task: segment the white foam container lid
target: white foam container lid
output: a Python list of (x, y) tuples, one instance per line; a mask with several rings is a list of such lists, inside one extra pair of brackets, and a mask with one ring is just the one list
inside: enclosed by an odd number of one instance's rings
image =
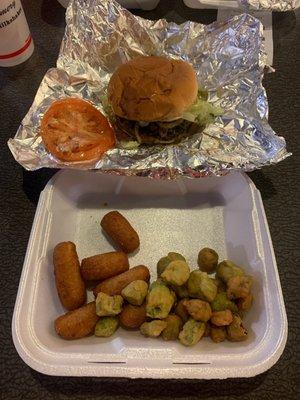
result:
[[(123, 7), (128, 8), (133, 8), (147, 10), (151, 10), (155, 8), (158, 4), (160, 0), (117, 0)], [(60, 4), (66, 8), (69, 4), (69, 0), (58, 0)]]
[[(243, 9), (243, 8), (240, 3), (236, 0), (183, 0), (183, 1), (186, 5), (187, 6), (191, 8), (211, 9), (218, 8), (234, 8), (234, 9), (238, 8)], [(300, 0), (297, 0), (294, 5), (295, 9), (300, 7)]]
[(217, 8), (231, 8), (235, 9), (240, 8), (238, 1), (234, 0), (183, 0), (186, 6), (190, 7), (191, 8), (212, 9)]
[[(64, 170), (56, 174), (41, 193), (32, 229), (22, 273), (13, 317), (12, 332), (14, 344), (20, 356), (30, 367), (44, 374), (72, 376), (100, 376), (155, 378), (205, 378), (251, 377), (268, 369), (277, 361), (283, 351), (287, 336), (287, 321), (278, 273), (267, 223), (260, 194), (250, 179), (243, 173), (232, 173), (222, 178), (182, 179), (175, 181), (158, 181), (135, 177), (127, 178), (91, 172)], [(245, 266), (254, 279), (253, 293), (255, 301), (244, 321), (250, 333), (247, 341), (239, 343), (223, 342), (215, 345), (209, 338), (204, 338), (193, 348), (186, 348), (178, 342), (166, 342), (161, 339), (147, 339), (138, 332), (125, 331), (121, 328), (110, 338), (87, 337), (79, 340), (66, 341), (58, 337), (54, 331), (53, 322), (56, 317), (65, 312), (60, 303), (55, 288), (52, 260), (53, 247), (60, 241), (73, 241), (76, 245), (80, 259), (113, 249), (102, 233), (99, 223), (104, 214), (115, 209), (123, 213), (139, 233), (141, 241), (140, 251), (130, 257), (130, 265), (146, 264), (151, 270), (152, 281), (156, 276), (156, 261), (170, 251), (182, 252), (192, 267), (196, 269), (196, 258), (200, 248), (206, 246), (216, 249), (222, 259), (231, 259), (237, 263)]]

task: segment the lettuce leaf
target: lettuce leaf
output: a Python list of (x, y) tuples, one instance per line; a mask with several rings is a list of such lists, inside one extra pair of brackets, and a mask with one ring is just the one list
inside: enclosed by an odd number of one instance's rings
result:
[(208, 95), (207, 91), (203, 90), (199, 90), (197, 98), (195, 102), (189, 109), (185, 111), (182, 117), (183, 118), (191, 122), (194, 122), (202, 126), (206, 126), (213, 122), (216, 116), (222, 115), (223, 109), (220, 107), (213, 106), (212, 104), (207, 101)]
[(107, 95), (106, 94), (102, 96), (100, 100), (102, 104), (103, 110), (106, 115), (107, 118), (111, 121), (115, 120), (114, 119), (114, 114), (111, 105), (109, 103)]

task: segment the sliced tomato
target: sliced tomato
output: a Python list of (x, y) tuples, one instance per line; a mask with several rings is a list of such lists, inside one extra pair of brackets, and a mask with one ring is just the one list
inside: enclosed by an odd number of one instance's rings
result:
[(41, 134), (43, 142), (47, 150), (60, 160), (70, 162), (99, 159), (106, 151), (114, 147), (115, 143), (115, 135), (107, 120), (102, 113), (88, 102), (77, 98), (67, 98), (53, 102), (44, 115), (41, 125)]

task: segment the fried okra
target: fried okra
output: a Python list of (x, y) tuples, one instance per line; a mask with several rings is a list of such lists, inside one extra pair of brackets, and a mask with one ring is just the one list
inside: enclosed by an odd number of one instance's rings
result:
[(215, 278), (212, 278), (217, 287), (217, 291), (218, 293), (225, 292), (226, 292), (226, 286), (224, 282), (219, 278), (216, 275)]
[(218, 264), (216, 271), (216, 276), (222, 280), (223, 282), (227, 283), (229, 279), (235, 276), (241, 276), (245, 275), (243, 269), (231, 261), (227, 260), (225, 260)]
[(186, 346), (192, 346), (198, 343), (204, 334), (206, 324), (203, 322), (195, 321), (194, 319), (190, 318), (184, 325), (182, 330), (179, 334), (179, 339), (182, 344)]
[(104, 293), (100, 292), (97, 296), (96, 301), (96, 314), (101, 317), (102, 316), (113, 316), (118, 314), (121, 312), (123, 303), (123, 299), (121, 295), (110, 296)]
[(237, 301), (237, 307), (239, 311), (239, 313), (242, 312), (247, 311), (251, 308), (253, 300), (253, 296), (250, 292), (245, 298), (239, 298)]
[(211, 322), (216, 326), (226, 326), (232, 323), (233, 319), (233, 316), (231, 311), (229, 310), (225, 310), (223, 311), (214, 311), (211, 316)]
[(196, 270), (191, 272), (188, 282), (188, 289), (190, 297), (194, 298), (198, 298), (210, 302), (212, 302), (216, 296), (217, 292), (217, 287), (212, 279), (208, 276), (206, 272)]
[(190, 315), (191, 317), (197, 321), (207, 322), (211, 317), (212, 313), (211, 307), (209, 303), (205, 301), (197, 299), (193, 299), (189, 300), (185, 299), (183, 303), (187, 311)]
[(178, 337), (183, 325), (183, 323), (179, 316), (174, 314), (171, 314), (166, 317), (165, 321), (167, 324), (166, 328), (162, 331), (162, 338), (165, 340), (176, 340)]
[(139, 280), (137, 280), (130, 283), (123, 289), (121, 293), (122, 297), (130, 303), (130, 304), (139, 306), (143, 303), (148, 291), (148, 285), (145, 281)]
[(228, 299), (227, 294), (226, 292), (220, 292), (219, 294), (218, 292), (215, 298), (211, 303), (211, 307), (213, 311), (223, 311), (227, 309), (231, 310), (231, 311), (236, 313), (238, 312), (238, 308), (236, 304), (232, 301)]
[(190, 271), (188, 264), (184, 261), (180, 260), (174, 260), (176, 261), (171, 261), (167, 266), (161, 275), (161, 279), (167, 283), (172, 285), (181, 286), (185, 284), (188, 280), (189, 279)]
[(215, 270), (218, 264), (218, 254), (212, 249), (208, 248), (204, 248), (199, 252), (198, 257), (198, 265), (201, 271), (203, 271), (209, 273), (213, 273)]
[(167, 322), (162, 320), (154, 320), (152, 321), (143, 323), (140, 327), (140, 331), (144, 336), (149, 337), (158, 337), (167, 326)]
[(183, 322), (183, 323), (187, 322), (190, 316), (186, 309), (185, 305), (184, 304), (185, 300), (183, 299), (177, 303), (177, 304), (175, 308), (175, 314), (179, 316)]
[(180, 254), (175, 252), (169, 252), (167, 256), (163, 257), (158, 261), (157, 266), (157, 276), (160, 277), (160, 276), (164, 271), (169, 264), (170, 264), (170, 262), (178, 260), (185, 261), (186, 261), (184, 257)]
[(162, 319), (166, 318), (169, 313), (175, 301), (176, 296), (164, 283), (160, 281), (155, 281), (150, 287), (146, 300), (146, 308), (147, 316), (153, 318), (158, 319)]
[(174, 285), (170, 285), (171, 289), (175, 292), (176, 296), (180, 299), (188, 298), (189, 296), (187, 285), (178, 286)]
[(227, 295), (229, 299), (233, 299), (246, 298), (250, 293), (252, 285), (252, 278), (249, 276), (235, 276), (230, 278), (227, 282)]
[(117, 330), (118, 326), (118, 317), (108, 316), (106, 317), (102, 317), (97, 323), (95, 327), (95, 332), (93, 333), (97, 336), (102, 337), (108, 337), (112, 335)]
[(218, 343), (219, 343), (225, 340), (226, 338), (226, 327), (222, 326), (217, 326), (211, 325), (210, 328), (210, 336), (213, 342)]
[(230, 325), (229, 324), (226, 328), (227, 335), (227, 339), (231, 341), (243, 341), (247, 339), (247, 331), (243, 325), (241, 317), (238, 315), (233, 315), (233, 320)]

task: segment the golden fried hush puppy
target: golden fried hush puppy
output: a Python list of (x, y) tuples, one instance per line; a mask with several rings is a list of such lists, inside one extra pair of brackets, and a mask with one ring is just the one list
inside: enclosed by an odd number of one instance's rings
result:
[(54, 247), (53, 258), (55, 281), (58, 295), (63, 306), (68, 310), (73, 310), (78, 308), (86, 302), (86, 288), (80, 272), (80, 266), (75, 244), (71, 242), (61, 242)]
[(101, 222), (101, 226), (107, 235), (126, 253), (131, 253), (139, 247), (140, 243), (139, 237), (137, 233), (125, 217), (117, 211), (112, 211), (104, 216)]
[(83, 259), (81, 265), (81, 274), (84, 280), (86, 281), (103, 280), (122, 273), (129, 269), (129, 264), (127, 255), (123, 252), (110, 252), (106, 253), (100, 254), (94, 256)]
[(99, 318), (96, 313), (96, 307), (95, 302), (91, 302), (73, 311), (70, 311), (63, 315), (57, 318), (54, 323), (55, 327), (56, 333), (63, 338), (68, 340), (77, 339), (84, 337), (94, 332), (95, 327), (97, 322)]

